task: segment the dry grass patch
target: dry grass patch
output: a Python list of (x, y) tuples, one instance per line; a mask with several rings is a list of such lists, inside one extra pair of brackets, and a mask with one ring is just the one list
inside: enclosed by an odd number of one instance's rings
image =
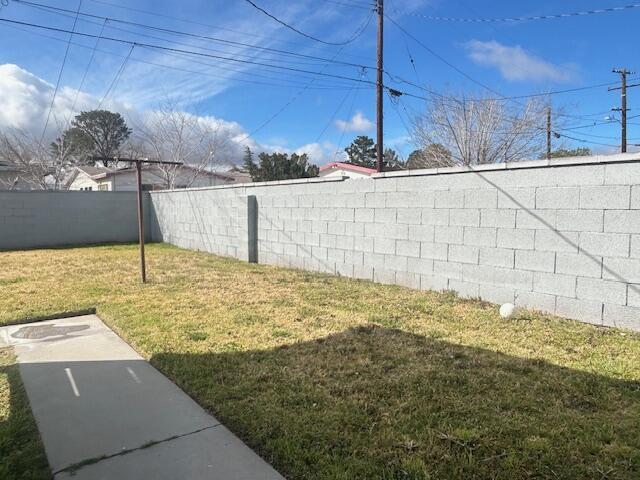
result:
[(640, 335), (604, 329), (523, 311), (508, 322), (499, 318), (495, 305), (462, 300), (451, 294), (420, 291), (243, 262), (161, 245), (148, 247), (149, 285), (137, 283), (137, 252), (134, 245), (2, 253), (0, 257), (0, 322), (92, 307), (116, 331), (257, 450), (289, 479), (577, 478), (631, 479), (640, 477), (640, 435), (636, 432), (640, 411)]

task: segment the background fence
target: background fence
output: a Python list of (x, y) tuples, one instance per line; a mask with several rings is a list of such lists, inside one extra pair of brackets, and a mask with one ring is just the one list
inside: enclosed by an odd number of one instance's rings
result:
[[(388, 173), (374, 179), (338, 181), (310, 180), (151, 193), (153, 239), (247, 260), (255, 243), (258, 262), (306, 269), (424, 289), (453, 290), (466, 297), (478, 297), (497, 303), (509, 302), (596, 324), (640, 329), (640, 163), (635, 155), (575, 160), (539, 161), (505, 165), (493, 165), (471, 171), (460, 168)], [(249, 203), (254, 201), (257, 220), (256, 239), (250, 232)]]
[[(508, 302), (596, 324), (640, 329), (640, 155), (624, 155), (492, 165), (471, 171), (461, 168), (386, 173), (367, 180), (313, 179), (145, 193), (146, 224), (149, 239), (242, 259), (336, 274), (423, 289), (452, 290), (463, 296), (480, 298), (497, 303)], [(137, 241), (136, 192), (0, 192), (0, 249), (10, 249), (112, 242)]]
[[(0, 191), (0, 250), (115, 242), (128, 242), (137, 241), (138, 236), (137, 225), (136, 192), (129, 192)], [(149, 205), (148, 197), (145, 193), (145, 206)]]

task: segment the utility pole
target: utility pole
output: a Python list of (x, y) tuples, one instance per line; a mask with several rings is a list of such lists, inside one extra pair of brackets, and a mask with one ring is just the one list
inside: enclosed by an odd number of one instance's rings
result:
[(551, 106), (547, 106), (547, 132), (546, 130), (547, 138), (547, 153), (546, 158), (549, 159), (551, 158), (551, 150), (552, 152), (551, 143)]
[(627, 85), (627, 75), (634, 74), (635, 72), (630, 71), (625, 68), (619, 69), (614, 68), (611, 72), (620, 74), (621, 80), (621, 87), (610, 87), (608, 91), (621, 90), (621, 108), (613, 108), (612, 111), (617, 111), (621, 112), (621, 153), (627, 153), (627, 111), (629, 110), (627, 107), (627, 88), (639, 86), (640, 84)]
[(377, 172), (381, 172), (384, 170), (383, 129), (383, 101), (384, 97), (383, 93), (383, 43), (384, 9), (383, 0), (376, 0), (378, 20), (377, 56), (377, 134), (376, 151), (377, 155), (376, 168)]

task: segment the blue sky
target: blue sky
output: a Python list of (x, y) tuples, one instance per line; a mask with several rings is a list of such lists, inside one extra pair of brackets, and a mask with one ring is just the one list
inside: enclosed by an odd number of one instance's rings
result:
[[(136, 46), (105, 105), (131, 113), (148, 110), (169, 98), (192, 113), (213, 118), (240, 144), (268, 150), (309, 151), (317, 164), (331, 159), (358, 134), (374, 136), (375, 91), (364, 83), (355, 89), (352, 81), (211, 58), (190, 56)], [(505, 1), (386, 0), (386, 13), (430, 49), (469, 76), (505, 96), (519, 95), (589, 86), (618, 80), (610, 69), (615, 66), (638, 67), (634, 33), (640, 9), (596, 15), (551, 20), (510, 23), (468, 23), (428, 20), (419, 15), (454, 17), (504, 17), (552, 14), (623, 5), (625, 0)], [(244, 1), (82, 0), (82, 13), (146, 24), (302, 54), (339, 60), (354, 65), (341, 65), (166, 34), (111, 21), (106, 24), (103, 37), (112, 37), (338, 76), (375, 80), (375, 70), (356, 66), (375, 67), (376, 34), (375, 17), (356, 40), (343, 47), (323, 45), (292, 32), (257, 11)], [(5, 68), (0, 79), (4, 109), (0, 116), (0, 126), (22, 121), (21, 126), (41, 122), (59, 73), (69, 35), (0, 23), (0, 64), (16, 64), (22, 71)], [(426, 92), (400, 81), (398, 77), (440, 92), (494, 96), (425, 50), (387, 21), (385, 31), (385, 69), (395, 76), (385, 80), (389, 86), (418, 95)], [(351, 38), (372, 13), (365, 0), (255, 0), (258, 4), (308, 34), (335, 44)], [(562, 128), (572, 129), (603, 121), (611, 107), (619, 105), (619, 93), (608, 92), (606, 86), (552, 97), (554, 105), (573, 117), (562, 117)], [(102, 98), (132, 47), (101, 39), (77, 102), (77, 108), (91, 108)], [(65, 118), (70, 107), (88, 63), (96, 39), (74, 36), (60, 84), (58, 116)], [(385, 142), (406, 156), (414, 148), (407, 133), (408, 115), (423, 108), (423, 101), (405, 96), (396, 105), (386, 100)], [(71, 30), (74, 15), (46, 11), (12, 1), (0, 11), (0, 17)], [(595, 144), (565, 140), (569, 146), (588, 146), (597, 151), (612, 151), (618, 142), (619, 124), (615, 122), (565, 132)], [(98, 35), (104, 20), (80, 17), (75, 31)], [(33, 0), (39, 3), (76, 11), (79, 0)], [(629, 129), (630, 143), (640, 143), (640, 119), (632, 119)], [(629, 90), (630, 116), (635, 114), (634, 104), (640, 101), (640, 89)], [(255, 130), (249, 140), (242, 139)]]

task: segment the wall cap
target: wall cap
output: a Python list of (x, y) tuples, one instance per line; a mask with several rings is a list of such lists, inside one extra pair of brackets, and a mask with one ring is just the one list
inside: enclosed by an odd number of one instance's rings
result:
[(597, 155), (585, 157), (571, 157), (514, 162), (466, 166), (459, 166), (427, 169), (403, 170), (379, 173), (370, 176), (375, 179), (414, 176), (424, 176), (489, 171), (509, 170), (569, 166), (625, 163), (640, 163), (640, 152), (638, 153), (632, 153), (608, 155)]
[(150, 191), (151, 194), (185, 192), (192, 191), (215, 190), (233, 189), (242, 188), (251, 188), (267, 186), (294, 185), (316, 183), (343, 182), (350, 177), (317, 177), (297, 179), (263, 182), (255, 182), (232, 184), (213, 186), (187, 188), (170, 190), (158, 190)]

